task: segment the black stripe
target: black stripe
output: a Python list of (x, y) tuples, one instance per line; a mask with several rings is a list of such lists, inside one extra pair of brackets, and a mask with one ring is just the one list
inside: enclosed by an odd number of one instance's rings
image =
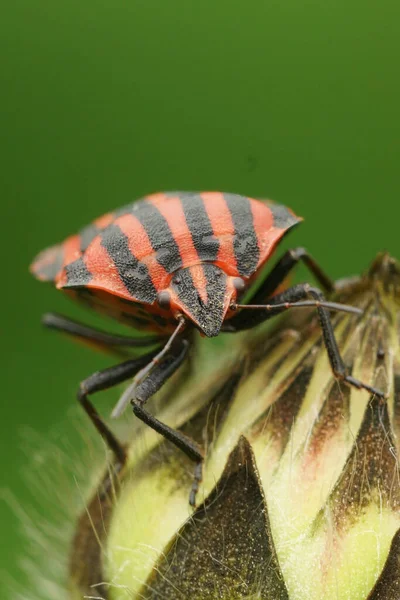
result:
[(132, 204), (132, 213), (139, 220), (146, 232), (153, 248), (156, 253), (156, 257), (159, 264), (165, 268), (167, 272), (171, 273), (178, 269), (183, 265), (182, 260), (177, 243), (176, 243), (167, 221), (156, 207), (148, 201), (144, 200)]
[[(190, 268), (186, 268), (177, 273), (177, 274), (172, 281), (173, 283), (179, 299), (188, 309), (193, 309), (193, 305), (196, 308), (199, 301), (199, 294), (194, 284), (194, 282), (190, 272)], [(177, 282), (175, 285), (175, 280)]]
[[(49, 281), (54, 280), (60, 271), (63, 265), (64, 259), (64, 247), (61, 245), (56, 248), (52, 248), (48, 250), (43, 252), (38, 259), (38, 266), (34, 268), (34, 271), (40, 276), (44, 278)], [(43, 266), (40, 265), (40, 259), (45, 260), (47, 252), (53, 252), (53, 259), (50, 263)]]
[(137, 201), (134, 201), (119, 208), (113, 211), (112, 214), (114, 220), (119, 217), (124, 215), (129, 214), (132, 212), (133, 208)]
[(218, 239), (215, 235), (202, 198), (198, 193), (189, 194), (182, 195), (181, 201), (187, 225), (191, 235), (197, 253), (201, 261), (216, 261), (220, 247), (220, 243)]
[(128, 238), (116, 224), (110, 224), (99, 234), (101, 238), (101, 244), (107, 251), (110, 257), (113, 261), (118, 271), (119, 275), (125, 286), (133, 297), (140, 302), (151, 303), (155, 301), (157, 293), (149, 273), (146, 265), (135, 257), (129, 248)]
[(125, 320), (129, 321), (132, 324), (136, 324), (140, 329), (140, 326), (148, 326), (152, 324), (152, 320), (150, 317), (148, 318), (139, 317), (139, 316), (129, 313), (124, 312), (120, 312), (119, 315), (121, 317)]
[(257, 238), (254, 227), (253, 216), (249, 199), (245, 197), (233, 194), (224, 194), (224, 198), (232, 217), (235, 232), (233, 241), (235, 256), (237, 263), (237, 268), (240, 275), (249, 276), (255, 271), (259, 260), (260, 252)]
[(98, 234), (100, 230), (96, 225), (91, 224), (86, 227), (80, 232), (80, 249), (82, 253), (87, 249), (89, 245)]
[[(188, 315), (196, 321), (207, 336), (212, 337), (218, 334), (222, 325), (224, 306), (224, 302), (226, 291), (226, 276), (216, 265), (206, 263), (202, 265), (206, 281), (207, 299), (205, 304), (201, 297), (200, 291), (196, 288), (189, 268), (185, 268), (181, 270), (173, 281), (173, 286), (178, 295), (180, 301), (184, 304), (187, 309)], [(178, 279), (179, 283), (175, 280)]]
[(274, 227), (282, 229), (287, 229), (292, 227), (300, 222), (300, 219), (288, 210), (285, 206), (277, 204), (270, 202), (272, 203), (268, 203), (268, 207), (271, 211), (273, 216), (274, 222)]
[(227, 281), (226, 276), (218, 267), (208, 264), (204, 264), (203, 269), (206, 281), (206, 288), (208, 301), (207, 302), (208, 306), (217, 314), (222, 313), (225, 299), (227, 286), (226, 281)]
[(83, 287), (88, 284), (92, 280), (92, 276), (86, 266), (82, 257), (81, 257), (76, 260), (72, 262), (65, 266), (65, 270), (67, 278), (67, 284), (63, 287)]

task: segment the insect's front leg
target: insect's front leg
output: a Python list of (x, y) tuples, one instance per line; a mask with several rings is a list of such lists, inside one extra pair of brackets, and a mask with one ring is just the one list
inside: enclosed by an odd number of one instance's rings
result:
[(194, 507), (197, 492), (202, 478), (202, 468), (204, 456), (201, 447), (196, 442), (181, 432), (170, 427), (157, 419), (143, 408), (148, 399), (152, 397), (177, 370), (186, 357), (189, 345), (186, 340), (181, 340), (181, 344), (177, 350), (171, 347), (171, 351), (164, 357), (163, 361), (155, 365), (151, 371), (138, 387), (134, 389), (134, 396), (131, 400), (133, 411), (136, 416), (146, 424), (172, 443), (183, 452), (196, 464), (194, 475), (194, 479), (189, 499), (190, 504)]
[[(299, 262), (303, 262), (309, 269), (325, 291), (329, 294), (335, 290), (335, 284), (323, 270), (319, 265), (304, 248), (298, 247), (287, 251), (276, 263), (259, 288), (247, 299), (247, 303), (257, 305), (266, 303), (277, 291)], [(229, 332), (233, 332), (253, 327), (260, 321), (260, 316), (248, 313), (244, 314), (241, 313), (234, 317), (224, 324), (222, 331)]]
[[(324, 296), (320, 290), (307, 284), (298, 284), (270, 298), (268, 303), (256, 305), (238, 305), (239, 313), (232, 321), (237, 332), (257, 325), (289, 309), (310, 306), (316, 306), (322, 331), (323, 340), (327, 351), (330, 364), (335, 377), (359, 389), (364, 389), (382, 399), (386, 397), (382, 391), (354, 378), (348, 374), (337, 344), (328, 308), (339, 310), (347, 309), (356, 311), (358, 309), (344, 305), (326, 302)], [(312, 301), (307, 301), (306, 298), (312, 298)]]
[(335, 283), (325, 272), (322, 268), (309, 253), (304, 247), (299, 247), (289, 250), (281, 257), (268, 276), (268, 289), (263, 288), (264, 298), (265, 294), (272, 295), (276, 289), (284, 280), (293, 269), (299, 262), (303, 262), (304, 264), (314, 276), (316, 280), (326, 293), (330, 294), (335, 291)]
[(335, 289), (335, 284), (308, 252), (307, 250), (301, 247), (297, 247), (289, 250), (279, 259), (267, 276), (257, 291), (249, 297), (249, 303), (255, 304), (259, 304), (266, 301), (270, 297), (277, 293), (278, 288), (284, 283), (286, 279), (299, 262), (303, 262), (310, 271), (326, 293), (331, 294)]

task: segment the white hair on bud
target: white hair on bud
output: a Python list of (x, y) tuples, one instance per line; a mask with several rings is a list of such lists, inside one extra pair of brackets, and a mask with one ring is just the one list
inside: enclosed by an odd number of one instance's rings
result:
[(57, 427), (44, 437), (30, 428), (21, 428), (20, 433), (22, 449), (27, 458), (22, 472), (27, 492), (22, 499), (9, 489), (1, 489), (0, 498), (7, 503), (19, 522), (19, 532), (22, 539), (21, 554), (17, 561), (17, 575), (3, 579), (11, 600), (70, 600), (68, 586), (70, 545), (78, 518), (84, 509), (88, 493), (95, 485), (104, 469), (105, 445), (87, 420), (79, 412), (79, 407), (74, 406), (70, 411), (63, 427)]

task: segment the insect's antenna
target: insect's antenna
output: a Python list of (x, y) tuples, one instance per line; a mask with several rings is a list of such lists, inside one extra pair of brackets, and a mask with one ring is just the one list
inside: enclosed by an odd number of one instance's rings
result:
[(360, 315), (363, 315), (363, 310), (352, 306), (334, 302), (313, 300), (307, 300), (305, 301), (280, 303), (274, 304), (252, 305), (236, 304), (231, 305), (231, 310), (244, 309), (248, 309), (272, 311), (277, 310), (281, 311), (286, 309), (295, 308), (323, 307), (334, 311)]

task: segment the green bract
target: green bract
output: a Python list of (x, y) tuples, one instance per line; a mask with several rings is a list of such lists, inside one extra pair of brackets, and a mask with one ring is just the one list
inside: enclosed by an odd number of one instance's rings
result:
[(334, 315), (335, 332), (346, 363), (354, 376), (388, 392), (387, 404), (336, 381), (329, 366), (316, 314), (312, 311), (293, 311), (272, 330), (263, 328), (255, 334), (229, 338), (236, 351), (216, 368), (193, 369), (197, 375), (189, 376), (178, 386), (177, 379), (159, 396), (157, 406), (151, 407), (160, 419), (190, 435), (206, 448), (204, 479), (195, 512), (189, 507), (188, 500), (194, 465), (181, 453), (149, 429), (136, 424), (127, 467), (120, 476), (106, 476), (80, 520), (73, 546), (71, 566), (71, 588), (76, 598), (89, 597), (113, 600), (154, 599), (202, 599), (335, 600), (395, 599), (400, 597), (400, 495), (398, 462), (400, 425), (400, 266), (387, 255), (380, 255), (364, 277), (339, 283), (338, 300), (364, 309), (363, 316)]

